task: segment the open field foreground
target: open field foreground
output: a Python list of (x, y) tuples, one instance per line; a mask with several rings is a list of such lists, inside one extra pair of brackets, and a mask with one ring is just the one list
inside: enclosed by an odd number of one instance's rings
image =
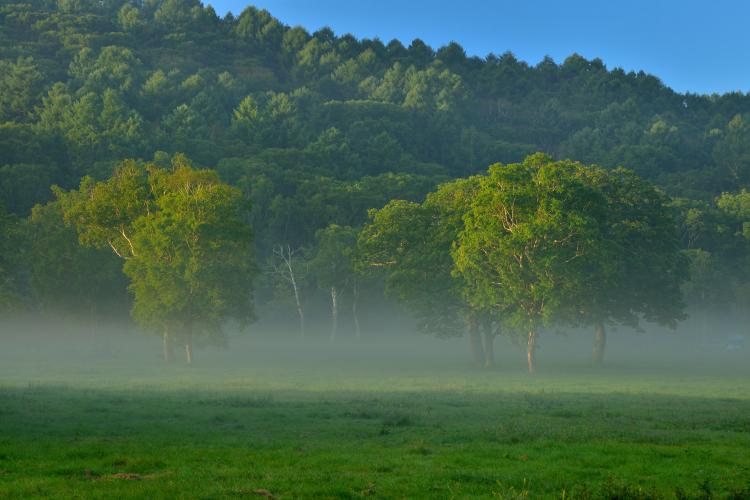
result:
[(502, 343), (496, 371), (484, 371), (467, 366), (464, 342), (413, 341), (388, 348), (373, 344), (328, 346), (322, 342), (266, 344), (244, 339), (233, 340), (232, 350), (199, 350), (195, 366), (160, 364), (156, 339), (120, 342), (115, 339), (106, 346), (51, 344), (46, 351), (15, 345), (0, 354), (0, 498), (119, 498), (362, 498), (750, 498), (750, 388), (747, 355), (717, 353), (714, 365), (687, 356), (660, 364), (658, 356), (643, 356), (637, 363), (613, 352), (606, 367), (595, 369), (581, 356), (556, 361), (550, 352), (540, 355), (540, 373), (532, 378), (524, 373), (520, 349)]

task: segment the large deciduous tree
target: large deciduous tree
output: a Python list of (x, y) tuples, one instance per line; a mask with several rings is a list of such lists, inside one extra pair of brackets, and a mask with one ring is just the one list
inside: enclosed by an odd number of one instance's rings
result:
[(680, 252), (678, 234), (664, 195), (631, 172), (623, 169), (607, 170), (566, 160), (556, 162), (538, 153), (517, 164), (492, 166), (486, 177), (482, 177), (478, 191), (465, 218), (465, 227), (453, 252), (458, 271), (466, 278), (469, 293), (476, 304), (493, 309), (502, 309), (511, 326), (527, 331), (527, 359), (529, 371), (535, 371), (535, 352), (539, 329), (552, 325), (595, 326), (596, 335), (594, 357), (600, 363), (604, 353), (606, 324), (622, 324), (637, 327), (641, 319), (673, 326), (682, 316), (681, 284), (687, 279), (687, 261)]
[(187, 361), (192, 362), (194, 339), (201, 334), (221, 338), (221, 324), (226, 319), (250, 320), (253, 316), (252, 285), (255, 273), (252, 251), (252, 233), (242, 218), (247, 206), (239, 191), (219, 181), (214, 171), (194, 169), (185, 157), (175, 156), (170, 170), (163, 170), (154, 165), (143, 165), (130, 161), (123, 163), (109, 180), (98, 183), (89, 178), (84, 178), (79, 189), (67, 193), (57, 190), (67, 221), (77, 228), (81, 243), (98, 247), (108, 247), (125, 261), (124, 272), (130, 279), (129, 289), (134, 295), (133, 317), (144, 327), (162, 331), (165, 359), (169, 360), (173, 339), (182, 340)]
[(453, 253), (457, 269), (468, 284), (468, 292), (473, 302), (489, 309), (501, 309), (507, 321), (515, 328), (527, 332), (527, 360), (529, 372), (535, 372), (535, 355), (539, 330), (556, 322), (573, 320), (576, 314), (570, 307), (570, 297), (580, 297), (592, 282), (588, 269), (595, 267), (601, 255), (602, 237), (606, 223), (606, 198), (586, 180), (583, 166), (569, 161), (554, 163), (545, 155), (532, 155), (522, 163), (507, 165), (494, 164), (481, 179)]

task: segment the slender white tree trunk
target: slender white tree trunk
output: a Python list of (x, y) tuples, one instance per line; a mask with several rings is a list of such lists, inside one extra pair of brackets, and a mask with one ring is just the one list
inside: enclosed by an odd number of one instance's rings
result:
[(300, 337), (303, 342), (306, 336), (304, 311), (302, 306), (296, 281), (292, 281), (294, 291), (296, 306), (298, 314), (299, 320)]
[(275, 275), (288, 282), (292, 288), (299, 320), (300, 338), (304, 343), (305, 337), (305, 322), (304, 311), (300, 296), (300, 286), (298, 282), (298, 277), (295, 271), (294, 258), (295, 253), (297, 253), (299, 249), (293, 251), (289, 245), (276, 245), (273, 250), (276, 261), (272, 262), (272, 270)]
[(305, 337), (305, 324), (304, 311), (301, 303), (298, 285), (295, 274), (292, 261), (292, 253), (290, 247), (287, 247), (287, 256), (285, 260), (289, 275), (289, 279), (293, 289), (297, 311), (299, 316), (300, 334), (301, 339), (304, 341)]

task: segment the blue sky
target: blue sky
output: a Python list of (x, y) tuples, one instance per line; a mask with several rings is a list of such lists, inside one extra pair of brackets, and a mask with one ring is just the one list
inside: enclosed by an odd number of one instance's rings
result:
[[(657, 76), (668, 85), (681, 92), (708, 93), (734, 91), (750, 92), (750, 38), (747, 34), (747, 24), (750, 17), (750, 2), (739, 0), (672, 1), (662, 0), (556, 0), (481, 1), (477, 0), (382, 0), (376, 1), (346, 0), (256, 0), (251, 4), (268, 10), (285, 24), (303, 26), (311, 32), (328, 25), (339, 35), (349, 33), (361, 38), (379, 38), (385, 42), (395, 38), (408, 45), (413, 38), (420, 38), (435, 48), (452, 41), (460, 43), (470, 55), (500, 54), (510, 49), (518, 58), (534, 64), (547, 54), (560, 62), (574, 51), (588, 58), (600, 57), (609, 68), (621, 67), (627, 70), (644, 70)], [(221, 16), (229, 10), (237, 15), (249, 3), (242, 0), (208, 0)]]

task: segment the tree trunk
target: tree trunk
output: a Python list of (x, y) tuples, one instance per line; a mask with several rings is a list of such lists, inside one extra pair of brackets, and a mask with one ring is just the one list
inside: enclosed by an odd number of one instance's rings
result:
[(484, 364), (485, 368), (492, 368), (494, 365), (494, 345), (495, 333), (491, 331), (484, 331), (484, 351), (485, 359)]
[(294, 267), (294, 255), (299, 249), (292, 251), (290, 245), (277, 245), (273, 251), (276, 258), (280, 259), (286, 269), (282, 269), (273, 263), (273, 271), (278, 276), (289, 282), (292, 287), (299, 319), (300, 335), (301, 340), (304, 342), (305, 338), (305, 324), (304, 313), (300, 298), (299, 287)]
[(480, 317), (481, 319), (480, 323), (481, 325), (483, 345), (484, 357), (483, 361), (485, 368), (492, 368), (494, 365), (494, 342), (497, 331), (493, 329), (493, 322), (491, 317), (486, 311)]
[(331, 342), (335, 341), (337, 335), (338, 323), (338, 291), (335, 287), (331, 287), (331, 303), (332, 325), (330, 340)]
[(604, 324), (601, 322), (597, 322), (595, 325), (595, 336), (593, 350), (593, 358), (594, 362), (600, 365), (603, 363), (606, 345), (606, 332)]
[(186, 342), (185, 347), (186, 360), (187, 364), (192, 364), (192, 357), (193, 359), (192, 352), (192, 343), (190, 339), (189, 338)]
[(297, 310), (299, 318), (300, 330), (300, 336), (302, 341), (306, 340), (305, 339), (305, 324), (304, 313), (299, 294), (298, 286), (292, 269), (291, 265), (289, 265), (289, 270), (291, 278), (291, 283), (293, 288)]
[(169, 327), (165, 326), (163, 334), (163, 353), (164, 361), (168, 363), (172, 361), (172, 340), (170, 336)]
[(481, 339), (478, 327), (478, 322), (475, 315), (471, 314), (469, 317), (468, 334), (472, 355), (474, 363), (480, 366), (484, 364), (485, 360), (485, 356), (483, 351)]
[(185, 348), (186, 360), (187, 364), (192, 364), (193, 360), (192, 345), (192, 340), (193, 326), (192, 320), (187, 323), (185, 342)]
[(298, 303), (297, 308), (299, 318), (300, 336), (301, 339), (304, 343), (305, 337), (305, 323), (304, 312), (301, 306)]
[(529, 331), (528, 335), (527, 348), (527, 360), (528, 370), (529, 374), (534, 374), (536, 370), (535, 355), (536, 344), (536, 340), (537, 334), (533, 331)]
[(358, 340), (361, 339), (361, 330), (358, 315), (357, 309), (359, 293), (358, 285), (355, 280), (353, 287), (352, 310), (356, 337)]

